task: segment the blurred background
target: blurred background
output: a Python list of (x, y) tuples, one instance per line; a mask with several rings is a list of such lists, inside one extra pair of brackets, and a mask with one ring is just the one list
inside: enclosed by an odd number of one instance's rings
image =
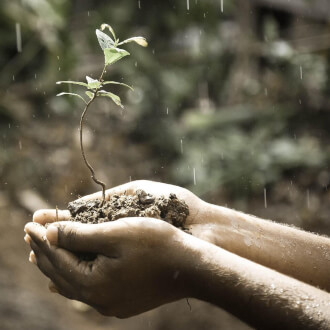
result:
[(147, 38), (150, 47), (142, 48), (132, 44), (126, 46), (131, 55), (110, 68), (106, 78), (121, 81), (134, 86), (134, 93), (114, 86), (112, 91), (121, 97), (126, 109), (122, 110), (109, 101), (98, 100), (88, 114), (84, 139), (87, 154), (100, 178), (110, 187), (137, 179), (150, 179), (184, 186), (209, 202), (222, 205), (322, 234), (330, 235), (330, 197), (329, 186), (330, 134), (330, 2), (326, 0), (250, 0), (163, 0), (112, 1), (62, 0), (1, 0), (0, 5), (0, 309), (0, 329), (250, 329), (246, 325), (218, 308), (194, 300), (190, 301), (192, 311), (184, 300), (127, 320), (119, 320), (102, 316), (84, 306), (48, 292), (46, 279), (28, 260), (29, 249), (23, 242), (23, 227), (37, 208), (66, 208), (68, 201), (100, 189), (92, 181), (80, 155), (77, 125), (84, 105), (73, 97), (55, 97), (61, 91), (80, 91), (79, 87), (54, 84), (59, 80), (85, 80), (85, 76), (98, 77), (103, 68), (103, 55), (94, 32), (103, 22), (112, 25), (120, 39), (140, 35)]

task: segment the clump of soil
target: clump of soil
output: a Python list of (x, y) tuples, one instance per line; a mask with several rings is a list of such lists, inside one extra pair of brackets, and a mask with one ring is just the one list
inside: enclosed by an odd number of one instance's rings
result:
[(157, 197), (138, 189), (134, 195), (115, 195), (111, 196), (110, 200), (103, 203), (103, 206), (101, 200), (80, 201), (74, 201), (68, 204), (68, 208), (71, 214), (71, 221), (75, 221), (83, 223), (90, 223), (94, 224), (118, 220), (118, 219), (128, 217), (150, 217), (159, 219), (167, 222), (185, 231), (188, 230), (184, 227), (186, 219), (189, 214), (189, 209), (186, 203), (182, 200), (178, 199), (175, 194), (170, 194), (168, 198), (163, 196)]

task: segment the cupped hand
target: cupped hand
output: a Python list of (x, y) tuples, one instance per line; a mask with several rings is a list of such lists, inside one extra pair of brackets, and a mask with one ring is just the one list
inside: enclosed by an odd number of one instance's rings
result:
[[(178, 186), (146, 180), (137, 180), (106, 190), (106, 199), (109, 200), (111, 196), (124, 194), (129, 195), (133, 195), (137, 190), (141, 189), (157, 197), (164, 196), (169, 196), (170, 193), (174, 193), (180, 199), (185, 201), (189, 208), (189, 215), (187, 218), (185, 226), (189, 229), (192, 234), (197, 237), (205, 240), (211, 243), (215, 243), (215, 239), (213, 233), (213, 225), (209, 220), (209, 213), (210, 211), (209, 204), (202, 200), (190, 191), (184, 188)], [(38, 210), (33, 217), (33, 221), (43, 225), (56, 221), (64, 221), (70, 219), (70, 213), (66, 210)], [(102, 199), (101, 191), (93, 194), (82, 197), (80, 200)]]
[[(54, 223), (46, 228), (37, 223), (28, 223), (24, 229), (29, 236), (28, 241), (34, 253), (32, 259), (43, 273), (53, 281), (52, 291), (56, 291), (68, 298), (78, 300), (90, 305), (103, 314), (120, 317), (127, 317), (141, 313), (163, 304), (189, 296), (189, 287), (186, 275), (189, 263), (189, 256), (185, 248), (185, 241), (193, 238), (165, 222), (149, 218), (128, 218), (100, 224), (84, 224), (67, 221)], [(95, 253), (95, 259), (91, 261), (84, 261), (76, 254), (85, 252)], [(59, 217), (63, 217), (63, 213), (59, 213)]]

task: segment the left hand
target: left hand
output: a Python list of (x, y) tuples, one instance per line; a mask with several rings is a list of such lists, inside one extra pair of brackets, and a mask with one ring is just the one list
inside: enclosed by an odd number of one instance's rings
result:
[[(127, 317), (141, 313), (166, 303), (190, 296), (190, 287), (187, 280), (189, 271), (190, 257), (185, 248), (185, 242), (193, 237), (163, 221), (149, 218), (127, 218), (111, 222), (99, 224), (83, 224), (66, 221), (54, 223), (47, 228), (37, 223), (28, 223), (25, 228), (31, 248), (34, 253), (32, 259), (43, 273), (53, 281), (53, 290), (68, 298), (78, 300), (90, 305), (103, 314), (108, 316)], [(95, 253), (96, 257), (94, 261), (84, 261), (78, 258), (76, 253), (90, 252)], [(65, 213), (60, 213), (61, 220), (65, 220)]]

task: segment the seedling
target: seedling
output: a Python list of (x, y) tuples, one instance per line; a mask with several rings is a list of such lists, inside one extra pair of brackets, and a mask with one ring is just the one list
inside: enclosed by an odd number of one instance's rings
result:
[[(68, 95), (74, 96), (80, 98), (85, 104), (85, 106), (80, 119), (80, 146), (81, 152), (84, 162), (91, 173), (91, 177), (95, 183), (102, 187), (103, 204), (105, 200), (105, 191), (106, 187), (105, 183), (96, 178), (94, 169), (89, 162), (86, 157), (83, 145), (83, 135), (84, 119), (90, 106), (95, 100), (98, 97), (108, 97), (118, 106), (123, 107), (119, 96), (109, 91), (102, 89), (107, 85), (121, 85), (130, 89), (133, 90), (133, 88), (126, 84), (114, 81), (105, 81), (103, 78), (107, 68), (130, 54), (130, 53), (125, 50), (117, 47), (127, 43), (134, 42), (141, 46), (145, 47), (148, 45), (146, 39), (142, 37), (133, 37), (120, 42), (117, 38), (113, 29), (109, 24), (101, 24), (101, 30), (96, 29), (96, 36), (104, 54), (104, 66), (100, 76), (98, 79), (94, 79), (86, 75), (86, 82), (72, 81), (58, 81), (57, 84), (73, 84), (85, 87), (87, 90), (84, 97), (80, 94), (68, 92), (64, 92), (57, 94), (57, 96)], [(103, 32), (106, 28), (110, 31), (111, 36)]]

